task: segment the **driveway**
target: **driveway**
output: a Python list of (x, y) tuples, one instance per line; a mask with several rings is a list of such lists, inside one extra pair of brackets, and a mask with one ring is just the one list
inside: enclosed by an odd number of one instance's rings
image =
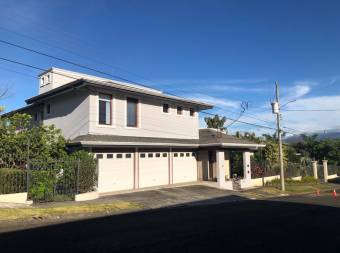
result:
[(113, 200), (119, 200), (141, 204), (143, 206), (150, 209), (164, 207), (169, 207), (181, 205), (186, 204), (195, 205), (200, 204), (203, 200), (206, 204), (208, 200), (211, 203), (240, 201), (244, 199), (239, 193), (232, 191), (221, 190), (205, 186), (197, 185), (180, 187), (169, 188), (165, 188), (157, 190), (144, 191), (118, 195), (107, 197), (103, 197), (96, 201), (105, 202), (109, 202)]

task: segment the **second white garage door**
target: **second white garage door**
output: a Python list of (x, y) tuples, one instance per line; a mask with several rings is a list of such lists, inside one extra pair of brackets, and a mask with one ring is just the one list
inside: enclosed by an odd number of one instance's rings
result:
[(140, 153), (139, 162), (139, 188), (157, 186), (161, 185), (165, 185), (169, 183), (169, 170), (168, 153), (164, 152), (164, 153), (147, 152), (143, 153)]
[(123, 190), (128, 190), (133, 189), (134, 183), (134, 164), (133, 153), (116, 153), (112, 154), (97, 154), (98, 160), (98, 192), (109, 192)]
[(196, 153), (192, 152), (174, 152), (173, 163), (173, 183), (181, 183), (188, 182), (197, 181), (197, 166)]

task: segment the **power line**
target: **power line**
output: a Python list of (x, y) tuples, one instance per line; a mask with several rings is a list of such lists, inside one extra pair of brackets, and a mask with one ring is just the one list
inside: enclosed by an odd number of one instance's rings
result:
[[(273, 130), (278, 130), (275, 128), (271, 127), (257, 124), (243, 121), (232, 118), (226, 116), (222, 116), (229, 120), (236, 121), (236, 122), (248, 125), (255, 126), (261, 128)], [(203, 111), (200, 113), (207, 114), (213, 116), (218, 115), (216, 116), (220, 116), (222, 115), (210, 113), (208, 112), (203, 112)], [(287, 133), (291, 133), (289, 134), (297, 135), (293, 133), (288, 131), (284, 131)]]
[(156, 82), (148, 78), (136, 73), (132, 72), (121, 67), (115, 66), (112, 65), (102, 61), (88, 57), (72, 51), (63, 47), (57, 46), (47, 42), (35, 38), (6, 28), (0, 26), (0, 29), (2, 29), (6, 31), (22, 37), (27, 38), (33, 41), (40, 43), (49, 47), (57, 49), (73, 55), (90, 61), (104, 65), (117, 70), (122, 71), (135, 76), (136, 77), (143, 79), (150, 82), (156, 83)]
[[(6, 58), (0, 57), (0, 60), (6, 61), (12, 63), (20, 65), (34, 69), (42, 71), (46, 71), (46, 69), (45, 69), (28, 64), (20, 62)], [(255, 126), (261, 128), (269, 129), (272, 130), (276, 130), (275, 128), (261, 125), (253, 123), (243, 121), (225, 116), (227, 120), (228, 119), (231, 120), (235, 123), (237, 122), (240, 123)], [(71, 78), (76, 79), (78, 78), (59, 73), (57, 73), (57, 74)], [(216, 114), (205, 112), (200, 112), (202, 113), (215, 116)], [(296, 134), (286, 131), (285, 132), (295, 135)]]
[(303, 112), (324, 112), (331, 111), (329, 112), (334, 111), (340, 111), (340, 109), (287, 109), (283, 111), (288, 111)]
[(85, 69), (101, 74), (125, 81), (131, 83), (137, 84), (148, 88), (155, 89), (153, 88), (148, 86), (122, 77), (105, 72), (101, 70), (98, 70), (88, 66), (81, 64), (65, 59), (55, 56), (42, 52), (36, 50), (20, 45), (0, 39), (0, 43), (1, 43), (18, 48), (24, 50), (37, 54), (53, 59), (69, 64)]

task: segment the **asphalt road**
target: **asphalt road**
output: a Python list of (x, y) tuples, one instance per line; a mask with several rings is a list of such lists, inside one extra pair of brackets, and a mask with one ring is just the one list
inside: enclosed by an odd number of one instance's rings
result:
[(203, 201), (197, 204), (158, 209), (73, 222), (0, 234), (0, 252), (132, 252), (218, 252), (254, 252), (258, 251), (267, 252), (340, 252), (340, 197), (334, 200), (329, 196), (315, 197), (294, 197), (271, 201), (263, 200), (247, 200), (228, 202), (221, 201), (207, 202)]

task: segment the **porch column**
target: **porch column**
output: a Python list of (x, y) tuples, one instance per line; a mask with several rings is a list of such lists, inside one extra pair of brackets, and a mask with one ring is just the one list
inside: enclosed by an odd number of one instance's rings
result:
[(223, 188), (225, 184), (225, 164), (224, 166), (225, 155), (224, 151), (218, 150), (216, 150), (216, 166), (217, 182), (219, 187)]
[(328, 163), (327, 165), (328, 161), (329, 160), (323, 160), (323, 162), (322, 160), (323, 164), (324, 178), (324, 182), (327, 182), (328, 178)]
[(254, 154), (250, 152), (243, 152), (243, 163), (244, 175), (244, 179), (247, 180), (251, 180), (251, 163), (250, 156)]
[(318, 179), (317, 170), (317, 161), (312, 161), (313, 174), (315, 179)]
[(225, 175), (227, 180), (229, 180), (231, 178), (230, 173), (230, 151), (225, 151)]

